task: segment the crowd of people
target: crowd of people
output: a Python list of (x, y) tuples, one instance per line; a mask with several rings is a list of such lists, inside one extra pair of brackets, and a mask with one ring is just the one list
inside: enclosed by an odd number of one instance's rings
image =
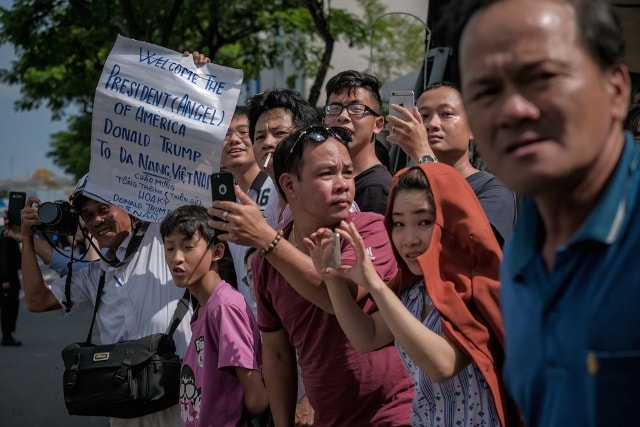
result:
[[(625, 425), (633, 415), (640, 364), (640, 336), (632, 326), (638, 318), (640, 263), (636, 262), (640, 230), (632, 220), (639, 213), (640, 157), (638, 108), (629, 109), (631, 87), (620, 26), (607, 0), (462, 0), (451, 6), (448, 24), (454, 29), (460, 86), (441, 81), (426, 88), (412, 110), (392, 104), (398, 115), (383, 116), (379, 80), (373, 75), (352, 70), (337, 73), (326, 83), (326, 101), (321, 114), (296, 91), (276, 88), (256, 95), (236, 109), (224, 139), (220, 165), (234, 176), (236, 201), (213, 201), (209, 207), (183, 205), (168, 214), (160, 224), (143, 223), (119, 208), (84, 192), (86, 179), (81, 180), (69, 199), (100, 250), (99, 259), (48, 284), (44, 282), (37, 257), (52, 256), (36, 237), (38, 198), (28, 198), (20, 228), (8, 226), (5, 235), (22, 241), (21, 265), (26, 306), (36, 312), (94, 306), (100, 300), (96, 319), (102, 343), (114, 343), (165, 331), (186, 288), (194, 303), (173, 337), (183, 361), (179, 404), (140, 418), (110, 420), (112, 426), (585, 426)], [(376, 153), (376, 142), (385, 128), (393, 131), (386, 138), (409, 155), (412, 164), (394, 174)], [(2, 345), (16, 345), (13, 307), (2, 305)], [(471, 140), (478, 146), (491, 172), (476, 169), (468, 159)], [(2, 289), (14, 290), (15, 274), (2, 267)], [(231, 275), (222, 274), (225, 259), (233, 266)], [(195, 64), (210, 60), (194, 51)]]

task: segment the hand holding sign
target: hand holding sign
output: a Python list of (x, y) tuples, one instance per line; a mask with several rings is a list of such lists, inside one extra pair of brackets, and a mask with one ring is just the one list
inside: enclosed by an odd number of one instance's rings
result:
[(224, 136), (231, 120), (238, 98), (242, 81), (242, 71), (211, 64), (205, 56), (194, 51), (194, 59), (162, 47), (119, 36), (106, 62), (96, 93), (93, 112), (90, 177), (86, 191), (99, 199), (121, 207), (137, 218), (157, 223), (172, 209), (184, 204), (208, 205), (210, 201), (210, 174), (219, 169), (219, 162)]

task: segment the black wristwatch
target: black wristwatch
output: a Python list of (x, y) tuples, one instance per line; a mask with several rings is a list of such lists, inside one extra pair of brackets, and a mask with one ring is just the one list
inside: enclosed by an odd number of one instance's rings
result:
[(436, 163), (439, 161), (438, 160), (435, 156), (430, 154), (427, 154), (422, 156), (417, 160), (417, 164), (429, 163), (430, 162)]

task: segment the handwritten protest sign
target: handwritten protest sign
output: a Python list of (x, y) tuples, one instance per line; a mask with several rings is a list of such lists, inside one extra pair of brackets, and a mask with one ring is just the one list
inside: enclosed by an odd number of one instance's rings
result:
[(95, 95), (92, 124), (91, 158), (89, 178), (85, 191), (96, 198), (121, 207), (134, 216), (145, 221), (160, 222), (169, 211), (184, 204), (211, 205), (210, 174), (218, 170), (223, 141), (239, 96), (242, 80), (242, 71), (211, 64), (196, 67), (192, 58), (159, 46), (119, 36), (105, 64)]

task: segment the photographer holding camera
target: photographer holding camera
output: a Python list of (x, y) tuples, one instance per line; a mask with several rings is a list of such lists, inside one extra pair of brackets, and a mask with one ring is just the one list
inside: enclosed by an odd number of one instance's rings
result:
[[(100, 341), (104, 344), (137, 339), (167, 330), (177, 304), (184, 291), (173, 285), (170, 272), (166, 264), (158, 224), (145, 224), (131, 216), (123, 209), (100, 200), (84, 192), (87, 181), (85, 177), (78, 184), (70, 197), (70, 205), (49, 206), (43, 213), (41, 201), (36, 198), (29, 198), (21, 214), (23, 288), (28, 309), (33, 312), (42, 312), (62, 309), (69, 298), (66, 312), (75, 307), (92, 307), (96, 304), (101, 277), (105, 288), (99, 297), (100, 305), (95, 318), (100, 334)], [(70, 272), (68, 291), (70, 295), (65, 295), (67, 276), (46, 285), (36, 258), (34, 235), (46, 219), (52, 225), (49, 209), (62, 216), (52, 227), (65, 225), (69, 232), (78, 225), (70, 219), (81, 216), (89, 233), (95, 238), (103, 253), (100, 260), (93, 262), (86, 268)], [(111, 426), (180, 426), (179, 407), (175, 405), (168, 408), (142, 417), (125, 419), (111, 418)], [(183, 355), (190, 337), (190, 315), (186, 315), (173, 335), (179, 356)]]

